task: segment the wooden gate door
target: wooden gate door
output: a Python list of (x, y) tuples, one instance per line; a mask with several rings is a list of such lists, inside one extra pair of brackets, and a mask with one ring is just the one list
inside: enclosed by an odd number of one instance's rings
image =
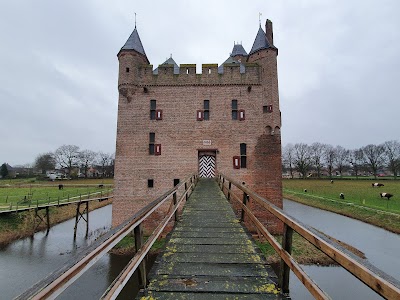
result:
[(211, 178), (215, 176), (215, 156), (209, 155), (204, 155), (199, 157), (199, 177)]

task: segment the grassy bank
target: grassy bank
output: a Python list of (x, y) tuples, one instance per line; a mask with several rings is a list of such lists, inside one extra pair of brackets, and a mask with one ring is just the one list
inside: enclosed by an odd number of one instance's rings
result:
[[(290, 180), (283, 180), (284, 193), (284, 197), (300, 203), (330, 211), (363, 221), (370, 224), (380, 227), (395, 233), (400, 233), (400, 181), (388, 180), (384, 181), (384, 187), (376, 188), (372, 188), (371, 183), (364, 180), (335, 180), (333, 184), (328, 180)], [(394, 195), (389, 201), (379, 196), (380, 192), (386, 192)], [(345, 199), (338, 198), (340, 193), (345, 194)]]
[[(5, 210), (38, 205), (47, 203), (69, 201), (75, 199), (92, 197), (100, 197), (108, 193), (112, 190), (113, 184), (112, 180), (104, 180), (99, 179), (95, 180), (73, 180), (49, 182), (39, 181), (41, 182), (25, 182), (9, 180), (1, 181), (0, 188), (0, 210)], [(62, 189), (57, 186), (60, 184), (64, 185)]]
[[(32, 211), (2, 215), (0, 218), (0, 247), (3, 247), (18, 239), (30, 236), (34, 234), (35, 222), (39, 222), (35, 217), (35, 213), (33, 209)], [(67, 205), (69, 206), (57, 207), (52, 207), (49, 209), (50, 215), (50, 225), (52, 226), (72, 218), (75, 216), (76, 210), (76, 205)], [(89, 203), (89, 211), (111, 204), (111, 199), (106, 201), (99, 202), (93, 201)], [(46, 224), (42, 223), (37, 229), (36, 232), (46, 229)], [(44, 210), (38, 212), (43, 216)]]
[[(132, 235), (128, 235), (123, 238), (110, 252), (111, 253), (119, 255), (133, 255), (135, 252), (134, 238)], [(150, 250), (151, 254), (151, 255), (158, 254), (164, 246), (166, 241), (166, 239), (164, 238), (160, 238), (155, 241)], [(148, 237), (145, 237), (146, 241)]]
[[(292, 255), (297, 262), (301, 264), (308, 265), (322, 265), (324, 266), (338, 264), (309, 242), (303, 238), (298, 234), (295, 231), (293, 235), (292, 246)], [(266, 258), (269, 264), (276, 264), (280, 262), (280, 258), (271, 245), (267, 242), (263, 242), (257, 241), (256, 243)], [(362, 258), (365, 258), (365, 254), (350, 245), (344, 243), (331, 237), (327, 236), (330, 239), (344, 247), (349, 250), (356, 255)], [(283, 237), (278, 235), (274, 237), (281, 243)]]

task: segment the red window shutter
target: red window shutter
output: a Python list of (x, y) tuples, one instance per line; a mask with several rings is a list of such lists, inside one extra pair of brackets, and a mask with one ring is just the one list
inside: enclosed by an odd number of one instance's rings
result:
[(233, 168), (236, 169), (240, 169), (240, 156), (234, 156), (233, 159)]
[(204, 118), (204, 111), (202, 110), (197, 110), (197, 116), (196, 114), (197, 118), (197, 121), (202, 121)]
[(245, 120), (245, 110), (241, 109), (240, 111), (239, 109), (239, 120), (241, 121)]
[(156, 120), (162, 120), (162, 110), (158, 109), (157, 111), (156, 109)]
[(161, 155), (161, 144), (155, 144), (155, 155)]
[(273, 106), (272, 105), (268, 105), (267, 107), (267, 111), (271, 113), (272, 111), (273, 113)]

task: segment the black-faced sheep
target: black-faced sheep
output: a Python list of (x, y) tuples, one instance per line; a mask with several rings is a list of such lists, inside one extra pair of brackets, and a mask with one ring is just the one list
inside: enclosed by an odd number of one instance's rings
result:
[(341, 192), (339, 196), (340, 198), (341, 199), (345, 199), (343, 192), (342, 194)]
[(380, 193), (381, 198), (385, 197), (389, 200), (392, 196), (393, 198), (393, 194), (387, 193)]
[(385, 185), (381, 183), (372, 183), (372, 187), (380, 187)]
[(63, 188), (63, 184), (59, 184), (58, 187), (59, 190), (62, 190)]

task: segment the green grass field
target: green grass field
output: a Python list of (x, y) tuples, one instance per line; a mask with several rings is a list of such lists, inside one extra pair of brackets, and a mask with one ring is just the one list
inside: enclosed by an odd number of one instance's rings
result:
[[(15, 209), (17, 205), (21, 207), (32, 205), (43, 204), (51, 202), (63, 202), (74, 199), (79, 199), (79, 197), (86, 198), (89, 196), (92, 198), (100, 197), (102, 195), (111, 192), (113, 185), (113, 181), (108, 179), (106, 180), (86, 180), (80, 179), (82, 180), (74, 180), (50, 182), (40, 182), (13, 180), (7, 180), (1, 181), (0, 188), (0, 210), (5, 210), (11, 207)], [(58, 184), (63, 184), (64, 188), (60, 190), (58, 188)], [(105, 188), (99, 188), (98, 184), (104, 184)]]
[[(312, 199), (328, 200), (334, 200), (340, 202), (352, 203), (358, 205), (372, 208), (395, 213), (400, 213), (400, 180), (387, 180), (380, 182), (385, 185), (382, 187), (372, 187), (371, 184), (378, 181), (354, 180), (336, 180), (332, 183), (328, 180), (308, 179), (304, 180), (294, 179), (284, 179), (283, 182), (284, 194), (291, 194)], [(392, 193), (394, 196), (389, 200), (380, 197), (380, 192)], [(344, 193), (345, 199), (343, 200), (339, 198), (340, 193)], [(306, 188), (307, 192), (303, 192)]]

